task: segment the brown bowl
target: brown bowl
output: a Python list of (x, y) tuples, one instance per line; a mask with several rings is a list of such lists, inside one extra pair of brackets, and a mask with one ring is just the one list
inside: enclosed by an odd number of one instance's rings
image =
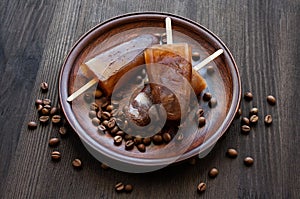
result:
[[(132, 13), (116, 17), (106, 21), (94, 27), (81, 37), (73, 47), (69, 53), (62, 67), (59, 82), (59, 96), (62, 109), (69, 123), (79, 136), (83, 143), (91, 154), (101, 162), (105, 162), (116, 169), (131, 172), (146, 172), (161, 168), (172, 162), (178, 162), (196, 155), (203, 157), (210, 151), (219, 138), (227, 129), (231, 123), (239, 106), (241, 95), (241, 84), (238, 70), (234, 60), (228, 49), (220, 39), (209, 30), (195, 22), (185, 18), (171, 14), (151, 12), (145, 12), (141, 13)], [(199, 104), (205, 110), (206, 124), (203, 128), (198, 128), (195, 132), (195, 136), (186, 149), (183, 154), (172, 154), (172, 148), (170, 148), (170, 157), (164, 157), (158, 156), (161, 147), (155, 146), (151, 147), (144, 153), (139, 152), (136, 148), (131, 151), (124, 150), (124, 145), (118, 147), (114, 145), (112, 137), (108, 135), (101, 135), (91, 121), (88, 114), (89, 110), (89, 106), (81, 95), (71, 103), (67, 102), (67, 97), (90, 80), (84, 76), (80, 68), (80, 65), (100, 52), (102, 52), (117, 44), (144, 33), (148, 33), (152, 34), (164, 32), (165, 22), (165, 17), (170, 17), (172, 21), (173, 34), (174, 42), (188, 42), (192, 47), (193, 51), (200, 52), (201, 58), (197, 61), (193, 61), (193, 66), (214, 52), (219, 49), (223, 49), (224, 53), (208, 65), (214, 67), (214, 73), (209, 75), (206, 67), (202, 68), (199, 72), (207, 82), (207, 89), (203, 92), (210, 92), (218, 101), (218, 105), (214, 108), (209, 108), (208, 104), (199, 95)], [(177, 157), (172, 159), (172, 156)]]

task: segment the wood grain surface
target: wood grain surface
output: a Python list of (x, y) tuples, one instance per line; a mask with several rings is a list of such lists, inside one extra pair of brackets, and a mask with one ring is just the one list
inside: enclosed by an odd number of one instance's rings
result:
[[(299, 35), (300, 19), (300, 0), (268, 0), (264, 1), (230, 0), (207, 0), (201, 1), (191, 0), (155, 1), (145, 0), (70, 1), (2, 0), (0, 4), (0, 127), (1, 131), (0, 136), (0, 198), (201, 198), (300, 198), (299, 176), (300, 154), (299, 124), (298, 119), (300, 110), (299, 103), (300, 94), (297, 90), (300, 82), (300, 72), (298, 64), (300, 60), (300, 39)], [(62, 139), (58, 148), (62, 154), (61, 162), (51, 162), (50, 154), (53, 149), (48, 146), (49, 137), (58, 136), (58, 128), (52, 125), (40, 126), (34, 131), (27, 130), (27, 121), (38, 120), (34, 104), (36, 98), (50, 98), (55, 105), (58, 101), (58, 83), (59, 71), (68, 52), (81, 35), (97, 24), (117, 15), (139, 11), (162, 11), (184, 16), (205, 26), (221, 38), (231, 51), (237, 63), (241, 75), (243, 91), (251, 91), (254, 95), (253, 101), (249, 102), (242, 101), (243, 115), (247, 115), (251, 107), (255, 106), (259, 108), (259, 122), (251, 131), (249, 135), (241, 135), (240, 130), (240, 120), (235, 120), (226, 134), (220, 140), (209, 155), (202, 159), (198, 159), (195, 165), (184, 163), (172, 166), (152, 173), (140, 174), (128, 174), (111, 169), (103, 170), (98, 162), (86, 150), (75, 133), (70, 130), (68, 136)], [(114, 192), (114, 185), (119, 181), (134, 185), (134, 191), (129, 194)], [(238, 148), (239, 154), (236, 159), (225, 158), (225, 153), (228, 147)], [(83, 169), (78, 171), (73, 169), (71, 163), (77, 157), (83, 161)], [(207, 190), (202, 194), (197, 194), (196, 187), (201, 180), (207, 183)], [(274, 121), (270, 127), (265, 126), (262, 120), (265, 114), (272, 114)], [(211, 167), (218, 167), (220, 174), (214, 179), (210, 179), (207, 174)], [(42, 81), (46, 81), (50, 84), (49, 93), (41, 94), (39, 86)], [(247, 156), (253, 156), (254, 163), (253, 167), (245, 167), (242, 160)], [(266, 98), (270, 93), (277, 98), (276, 106), (267, 105)]]

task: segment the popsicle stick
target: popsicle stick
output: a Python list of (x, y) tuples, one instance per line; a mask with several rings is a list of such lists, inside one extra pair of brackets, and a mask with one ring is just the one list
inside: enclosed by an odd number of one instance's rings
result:
[(72, 94), (67, 98), (67, 101), (70, 102), (72, 101), (84, 92), (94, 85), (99, 81), (97, 80), (99, 79), (95, 78), (93, 79), (79, 89)]
[(171, 19), (172, 18), (168, 17), (165, 19), (166, 28), (166, 32), (167, 44), (172, 44), (173, 42), (172, 32)]
[(193, 67), (196, 71), (200, 70), (200, 69), (212, 61), (224, 52), (222, 51), (224, 50), (220, 49), (218, 50), (208, 57), (206, 58), (201, 62)]

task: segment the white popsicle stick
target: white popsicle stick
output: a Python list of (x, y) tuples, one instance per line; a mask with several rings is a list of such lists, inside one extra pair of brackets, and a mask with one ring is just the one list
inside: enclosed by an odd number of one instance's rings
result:
[(171, 18), (169, 17), (168, 16), (165, 20), (166, 28), (166, 32), (167, 44), (172, 44), (173, 42), (172, 31)]
[(201, 62), (193, 67), (196, 71), (200, 70), (200, 69), (212, 61), (224, 52), (222, 51), (224, 50), (220, 49), (218, 50), (208, 57), (206, 58)]
[(70, 102), (72, 101), (84, 92), (94, 85), (99, 81), (97, 80), (99, 79), (95, 78), (91, 80), (86, 84), (72, 94), (67, 98), (67, 101)]

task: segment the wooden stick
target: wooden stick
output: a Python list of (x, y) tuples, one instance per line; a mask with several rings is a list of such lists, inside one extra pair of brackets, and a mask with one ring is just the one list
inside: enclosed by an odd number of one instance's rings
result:
[(67, 98), (67, 101), (70, 102), (72, 101), (84, 92), (94, 85), (99, 81), (97, 80), (99, 79), (95, 78), (89, 81), (89, 82), (79, 89), (72, 94)]
[(220, 49), (218, 50), (211, 55), (195, 66), (193, 68), (197, 71), (199, 70), (210, 62), (214, 60), (216, 58), (224, 52), (222, 51), (224, 50)]
[(171, 21), (170, 17), (168, 17), (165, 19), (166, 27), (166, 32), (167, 44), (171, 44), (173, 43), (172, 30)]

